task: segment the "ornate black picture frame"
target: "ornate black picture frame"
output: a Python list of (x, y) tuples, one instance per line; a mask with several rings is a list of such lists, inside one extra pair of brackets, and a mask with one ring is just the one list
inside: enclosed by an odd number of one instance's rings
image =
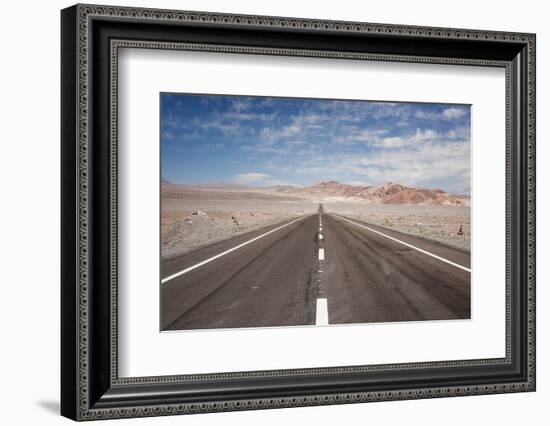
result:
[[(75, 420), (84, 420), (256, 409), (528, 391), (535, 391), (535, 34), (345, 22), (84, 5), (76, 5), (61, 12), (62, 88), (61, 152), (62, 166), (62, 268), (61, 301), (62, 338), (61, 413)], [(419, 62), (433, 64), (478, 65), (504, 68), (506, 73), (506, 354), (505, 358), (422, 363), (352, 366), (197, 375), (123, 378), (118, 376), (117, 277), (117, 55), (119, 48), (176, 49), (284, 56), (302, 56), (376, 61)]]

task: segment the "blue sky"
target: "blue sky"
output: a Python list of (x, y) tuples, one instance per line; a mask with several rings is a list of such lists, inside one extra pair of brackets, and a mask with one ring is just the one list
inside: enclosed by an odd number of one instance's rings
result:
[(420, 187), (443, 189), (455, 193), (468, 193), (470, 188), (470, 105), (402, 103), (261, 97), (170, 94), (162, 93), (161, 98), (161, 141), (162, 177), (172, 182), (189, 184), (229, 182), (255, 186), (268, 186), (280, 184), (307, 186), (323, 181), (334, 180), (344, 183), (363, 185), (371, 185), (387, 181)]

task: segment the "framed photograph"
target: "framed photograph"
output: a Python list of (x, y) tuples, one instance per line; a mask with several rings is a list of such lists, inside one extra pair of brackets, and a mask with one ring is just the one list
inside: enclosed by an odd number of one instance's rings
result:
[(531, 391), (535, 388), (535, 35), (502, 32), (84, 5), (77, 5), (61, 11), (62, 87), (62, 371), (61, 412), (73, 420), (85, 420)]
[(273, 327), (471, 319), (470, 216), (471, 172), (470, 105), (214, 95), (161, 93), (161, 331), (231, 328)]

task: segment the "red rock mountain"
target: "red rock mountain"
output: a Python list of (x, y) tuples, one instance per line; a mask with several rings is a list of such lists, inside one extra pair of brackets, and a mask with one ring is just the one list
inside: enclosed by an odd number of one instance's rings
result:
[(319, 183), (308, 187), (299, 187), (287, 185), (270, 187), (268, 190), (274, 192), (287, 194), (310, 199), (330, 199), (342, 201), (358, 201), (379, 204), (411, 204), (434, 205), (470, 205), (470, 197), (465, 195), (457, 195), (451, 194), (439, 189), (420, 189), (389, 182), (383, 183), (373, 186), (360, 186), (345, 184), (333, 181)]

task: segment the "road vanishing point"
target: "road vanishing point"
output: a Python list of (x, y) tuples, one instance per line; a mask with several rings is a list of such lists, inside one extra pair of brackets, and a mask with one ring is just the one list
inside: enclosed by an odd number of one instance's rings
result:
[(161, 297), (161, 330), (171, 330), (318, 325), (431, 320), (470, 319), (470, 253), (419, 237), (380, 227), (348, 217), (324, 212), (320, 205), (319, 212), (237, 236), (162, 262)]

